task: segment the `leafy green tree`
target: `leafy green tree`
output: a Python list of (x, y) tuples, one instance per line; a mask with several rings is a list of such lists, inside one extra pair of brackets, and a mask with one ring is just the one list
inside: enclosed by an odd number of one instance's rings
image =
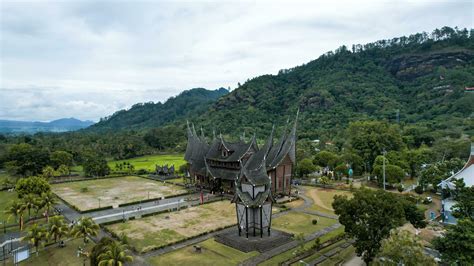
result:
[(53, 177), (55, 173), (55, 172), (54, 168), (50, 166), (45, 166), (47, 167), (43, 168), (42, 173), (42, 177), (46, 178), (44, 179), (49, 179)]
[(86, 242), (87, 244), (87, 237), (93, 236), (97, 236), (98, 235), (99, 227), (92, 219), (91, 217), (81, 217), (71, 230), (71, 235), (77, 238), (78, 237), (82, 237), (85, 244)]
[(20, 178), (17, 182), (15, 188), (15, 189), (18, 193), (18, 195), (21, 199), (24, 196), (29, 194), (40, 195), (43, 193), (46, 193), (51, 191), (51, 187), (49, 183), (47, 182), (45, 178), (41, 177), (34, 176), (32, 177), (24, 178)]
[(29, 144), (25, 143), (19, 143), (11, 146), (8, 152), (6, 157), (6, 161), (5, 165), (8, 171), (12, 174), (22, 176), (35, 175), (40, 174), (42, 170), (49, 162), (49, 155), (47, 151), (35, 147)]
[(98, 256), (99, 263), (97, 264), (100, 266), (104, 265), (107, 266), (116, 266), (123, 265), (127, 262), (129, 262), (133, 261), (133, 257), (129, 255), (127, 255), (126, 250), (126, 245), (124, 245), (117, 241), (113, 241), (105, 247), (104, 252)]
[(98, 257), (102, 254), (106, 252), (106, 250), (105, 248), (109, 245), (115, 241), (111, 238), (107, 237), (102, 237), (99, 241), (92, 249), (89, 257), (90, 259), (90, 265), (98, 265), (99, 262)]
[(60, 176), (69, 176), (70, 174), (70, 168), (67, 166), (63, 164), (58, 167), (57, 171)]
[(25, 239), (30, 242), (34, 247), (35, 245), (36, 252), (36, 256), (38, 256), (39, 250), (39, 246), (45, 243), (42, 243), (47, 240), (47, 231), (42, 227), (37, 224), (33, 224), (28, 231), (28, 233)]
[(46, 207), (46, 216), (48, 222), (49, 220), (49, 216), (50, 210), (57, 202), (57, 200), (53, 193), (49, 192), (45, 192), (41, 194), (41, 204), (45, 209)]
[(381, 154), (383, 150), (389, 151), (394, 150), (402, 150), (403, 144), (401, 136), (397, 126), (393, 126), (385, 122), (375, 121), (360, 121), (356, 122), (350, 123), (346, 134), (352, 147), (363, 159), (368, 165), (372, 165), (374, 162), (376, 157)]
[(302, 160), (297, 164), (297, 168), (296, 170), (299, 176), (301, 177), (306, 176), (311, 173), (315, 171), (316, 171), (316, 167), (313, 163), (311, 159), (307, 158), (306, 158)]
[(338, 159), (338, 156), (334, 153), (327, 151), (322, 151), (315, 155), (313, 162), (316, 165), (318, 165), (322, 167), (330, 167), (332, 170), (335, 166), (335, 164)]
[(51, 153), (50, 158), (51, 165), (54, 169), (58, 169), (61, 165), (64, 165), (68, 167), (71, 167), (73, 163), (73, 155), (65, 151), (55, 151)]
[(26, 208), (26, 206), (20, 201), (13, 201), (11, 205), (7, 208), (6, 213), (9, 214), (8, 219), (8, 221), (11, 217), (15, 217), (15, 221), (18, 222), (20, 231), (23, 230), (23, 215)]
[(463, 180), (457, 180), (456, 185), (456, 189), (454, 199), (456, 200), (456, 204), (453, 207), (453, 216), (459, 219), (469, 219), (474, 220), (474, 186), (466, 187)]
[(395, 266), (400, 265), (411, 265), (413, 266), (418, 265), (433, 266), (437, 265), (433, 258), (430, 257), (424, 253), (424, 247), (420, 239), (409, 232), (405, 230), (395, 229), (391, 229), (390, 236), (386, 239), (382, 240), (381, 249), (374, 262), (374, 265), (391, 265)]
[[(403, 179), (405, 175), (403, 169), (396, 165), (388, 164), (386, 164), (385, 168), (385, 172), (386, 182), (391, 184), (400, 183)], [(375, 165), (374, 167), (373, 174), (377, 176), (377, 179), (380, 186), (383, 186), (383, 166), (379, 165)]]
[(69, 228), (67, 224), (66, 224), (63, 216), (54, 216), (49, 219), (49, 220), (47, 224), (47, 235), (49, 239), (53, 239), (55, 243), (59, 241), (64, 236), (68, 235), (69, 231)]
[(373, 191), (368, 189), (361, 189), (354, 192), (354, 198), (350, 199), (345, 196), (338, 195), (334, 197), (334, 201), (332, 205), (336, 213), (339, 217), (339, 221), (345, 228), (345, 232), (351, 237), (356, 239), (354, 245), (359, 256), (363, 256), (365, 263), (370, 263), (379, 251), (381, 245), (381, 241), (389, 235), (391, 229), (401, 226), (405, 220), (405, 214), (400, 199), (394, 194), (380, 190)]
[(27, 194), (22, 198), (22, 202), (25, 207), (28, 211), (28, 217), (31, 218), (31, 209), (34, 209), (36, 205), (37, 201), (36, 196), (32, 194)]
[(448, 225), (445, 235), (434, 239), (433, 244), (436, 250), (438, 250), (441, 254), (442, 262), (451, 265), (471, 265), (474, 260), (474, 221), (470, 219), (460, 219), (456, 225)]
[(86, 176), (104, 176), (109, 174), (110, 170), (106, 160), (104, 158), (97, 155), (89, 155), (86, 159), (83, 165), (84, 172)]

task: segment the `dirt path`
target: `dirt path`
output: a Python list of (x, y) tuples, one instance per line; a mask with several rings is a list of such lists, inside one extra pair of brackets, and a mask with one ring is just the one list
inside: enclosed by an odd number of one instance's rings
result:
[(318, 194), (319, 190), (315, 189), (311, 189), (313, 190), (308, 190), (307, 192), (312, 199), (313, 199), (314, 203), (322, 208), (332, 212), (335, 212), (333, 211), (335, 210), (330, 207), (326, 206), (320, 198)]

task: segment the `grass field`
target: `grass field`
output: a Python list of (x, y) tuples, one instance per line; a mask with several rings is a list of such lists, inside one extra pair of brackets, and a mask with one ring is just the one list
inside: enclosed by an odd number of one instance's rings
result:
[(353, 194), (350, 192), (341, 190), (327, 189), (315, 187), (306, 187), (305, 195), (313, 199), (314, 203), (309, 209), (319, 211), (324, 213), (333, 214), (334, 212), (332, 205), (333, 199), (335, 195), (345, 195), (350, 196)]
[(136, 220), (129, 221), (125, 223), (120, 223), (107, 226), (107, 228), (119, 235), (123, 233), (128, 236), (131, 245), (141, 252), (145, 252), (155, 247), (160, 247), (172, 243), (210, 231), (234, 224), (236, 224), (235, 211), (235, 207), (228, 201), (219, 201), (182, 210), (178, 212), (164, 213)]
[(121, 177), (93, 180), (56, 184), (52, 186), (52, 191), (64, 200), (82, 210), (87, 210), (99, 207), (99, 199), (101, 207), (108, 206), (116, 206), (123, 203), (144, 200), (150, 198), (156, 198), (184, 193), (187, 191), (178, 186), (150, 180), (134, 176)]
[[(295, 253), (298, 248), (299, 247), (292, 249), (291, 249), (284, 252), (267, 260), (259, 265), (260, 266), (269, 266), (278, 265), (283, 262), (295, 256)], [(321, 243), (323, 243), (327, 241), (331, 238), (344, 233), (344, 229), (345, 228), (341, 227), (321, 237), (320, 238)], [(304, 246), (305, 249), (309, 249), (314, 243), (314, 241), (309, 241), (311, 242), (307, 242)]]
[(151, 155), (122, 160), (113, 160), (108, 162), (109, 167), (114, 170), (117, 163), (119, 164), (125, 162), (131, 163), (135, 168), (135, 170), (144, 169), (151, 171), (155, 170), (157, 164), (161, 166), (167, 164), (170, 166), (174, 164), (176, 172), (180, 166), (186, 163), (184, 160), (184, 154), (163, 154), (161, 155)]
[[(6, 209), (8, 209), (13, 201), (18, 199), (17, 194), (14, 190), (14, 192), (9, 192), (5, 190), (6, 191), (0, 191), (0, 207), (0, 222), (2, 222), (6, 221), (9, 215), (10, 214), (5, 213)], [(15, 223), (14, 219), (16, 219), (13, 217), (6, 223), (10, 224)], [(27, 212), (26, 215), (27, 217)]]
[[(40, 250), (40, 251), (37, 257), (36, 254), (30, 254), (30, 258), (23, 262), (19, 263), (19, 265), (32, 266), (56, 266), (83, 265), (83, 259), (77, 257), (77, 250), (79, 246), (83, 247), (83, 240), (80, 238), (70, 241), (66, 242), (66, 246), (62, 248), (57, 247), (56, 245), (48, 247), (46, 250)], [(89, 242), (86, 246), (86, 250), (90, 251), (93, 247), (93, 243)], [(85, 265), (90, 265), (88, 258)], [(34, 253), (34, 249), (30, 251)]]
[[(272, 228), (295, 234), (303, 233), (304, 235), (308, 235), (314, 232), (322, 229), (336, 223), (336, 220), (330, 219), (323, 217), (297, 212), (290, 212), (286, 214), (272, 220)], [(312, 224), (313, 219), (318, 221), (316, 225)]]
[(245, 253), (214, 241), (214, 239), (208, 239), (208, 240), (195, 244), (200, 246), (202, 249), (201, 253), (196, 253), (194, 247), (190, 246), (183, 248), (177, 250), (163, 255), (150, 258), (148, 261), (151, 265), (189, 265), (198, 266), (211, 265), (216, 266), (237, 265), (241, 262), (260, 253), (256, 251)]

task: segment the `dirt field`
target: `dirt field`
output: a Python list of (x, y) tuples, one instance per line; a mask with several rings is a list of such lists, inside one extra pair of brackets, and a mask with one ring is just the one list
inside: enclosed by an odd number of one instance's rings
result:
[(69, 203), (74, 205), (81, 210), (87, 210), (99, 207), (99, 199), (100, 201), (100, 207), (109, 206), (116, 206), (120, 204), (151, 198), (156, 198), (184, 193), (187, 191), (181, 187), (170, 184), (164, 184), (160, 182), (134, 176), (127, 176), (125, 177), (111, 178), (98, 180), (84, 181), (58, 184), (52, 186), (53, 192)]
[(189, 237), (196, 236), (202, 233), (215, 230), (229, 225), (236, 224), (235, 210), (235, 206), (228, 201), (221, 201), (194, 207), (177, 212), (165, 213), (137, 220), (107, 226), (107, 228), (118, 234), (124, 233), (129, 237), (131, 245), (135, 247), (138, 251), (145, 252), (154, 247), (160, 247)]
[(333, 197), (336, 195), (346, 195), (350, 196), (352, 193), (345, 191), (340, 190), (328, 189), (312, 187), (306, 187), (305, 195), (309, 197), (314, 201), (314, 205), (310, 209), (327, 213), (335, 213), (332, 207)]

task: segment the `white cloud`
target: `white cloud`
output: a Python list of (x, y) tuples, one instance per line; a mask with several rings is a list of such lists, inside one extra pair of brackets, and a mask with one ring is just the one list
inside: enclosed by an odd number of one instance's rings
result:
[(473, 27), (473, 1), (320, 1), (196, 2), (139, 2), (129, 1), (15, 2), (1, 1), (0, 42), (1, 61), (0, 68), (0, 119), (47, 120), (71, 116), (83, 119), (97, 119), (138, 102), (162, 101), (186, 89), (197, 87), (213, 89), (223, 86), (233, 87), (249, 78), (302, 64), (314, 59), (326, 51), (333, 50), (343, 44), (365, 43), (384, 38), (390, 38), (445, 26)]

